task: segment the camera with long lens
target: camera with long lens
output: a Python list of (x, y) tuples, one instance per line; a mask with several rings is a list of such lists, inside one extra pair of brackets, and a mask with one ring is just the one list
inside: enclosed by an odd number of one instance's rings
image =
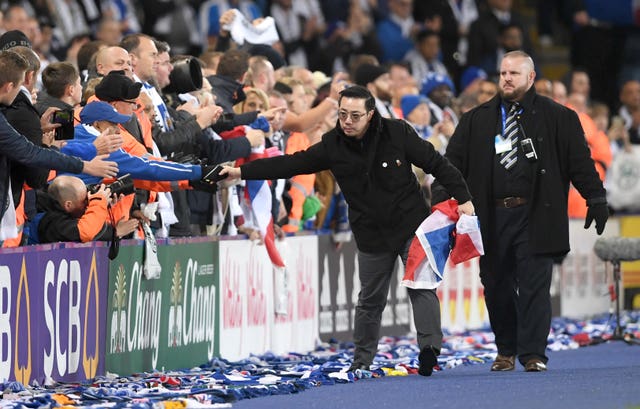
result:
[(203, 85), (203, 81), (202, 70), (199, 62), (194, 58), (186, 58), (184, 59), (179, 59), (173, 62), (173, 69), (169, 75), (170, 83), (163, 90), (163, 92), (180, 94), (200, 90)]
[[(110, 188), (112, 194), (118, 196), (121, 194), (128, 195), (134, 193), (134, 187), (133, 180), (129, 174), (125, 174), (110, 184), (106, 184), (106, 187)], [(97, 192), (100, 188), (100, 184), (92, 184), (87, 186), (87, 190), (93, 194)]]

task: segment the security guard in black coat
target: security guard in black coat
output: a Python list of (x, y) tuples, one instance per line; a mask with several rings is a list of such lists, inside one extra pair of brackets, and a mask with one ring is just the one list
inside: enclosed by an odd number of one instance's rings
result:
[[(601, 235), (608, 217), (606, 192), (596, 171), (577, 114), (547, 98), (536, 94), (533, 84), (535, 77), (534, 65), (530, 56), (520, 50), (504, 54), (500, 69), (499, 95), (463, 115), (448, 145), (445, 157), (462, 172), (473, 196), (482, 231), (485, 254), (480, 260), (481, 278), (485, 291), (485, 299), (498, 350), (498, 356), (491, 369), (495, 371), (514, 370), (516, 355), (526, 371), (545, 371), (548, 359), (545, 353), (551, 318), (550, 286), (553, 263), (561, 259), (569, 250), (569, 228), (567, 206), (569, 183), (573, 184), (587, 201), (588, 207), (585, 229), (595, 220), (597, 233)], [(436, 181), (432, 189), (434, 203), (447, 199), (451, 193)]]

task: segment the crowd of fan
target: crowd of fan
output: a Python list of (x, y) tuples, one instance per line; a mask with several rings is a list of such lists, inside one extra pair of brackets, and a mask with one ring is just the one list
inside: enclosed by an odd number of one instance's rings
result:
[[(7, 124), (0, 121), (0, 164), (2, 172), (0, 242), (4, 247), (58, 241), (116, 240), (123, 237), (143, 237), (143, 226), (148, 226), (156, 237), (245, 234), (258, 241), (261, 237), (242, 185), (219, 182), (208, 178), (217, 164), (305, 150), (336, 124), (339, 92), (350, 83), (366, 86), (376, 98), (376, 107), (382, 116), (406, 120), (443, 154), (461, 115), (497, 94), (498, 63), (505, 52), (522, 49), (532, 52), (528, 31), (509, 0), (438, 2), (348, 0), (250, 1), (214, 0), (195, 2), (106, 0), (24, 1), (4, 5), (0, 43), (0, 101)], [(630, 78), (620, 85), (619, 101), (598, 100), (590, 88), (590, 71), (575, 68), (565, 83), (538, 77), (536, 91), (576, 110), (602, 178), (616, 153), (640, 142), (640, 81)], [(273, 219), (278, 235), (306, 229), (330, 230), (336, 242), (350, 240), (346, 203), (330, 172), (271, 181)], [(235, 44), (228, 30), (236, 9), (256, 24), (266, 15), (273, 17), (280, 39), (274, 44)], [(586, 205), (575, 191), (570, 196), (570, 216), (584, 217)], [(73, 128), (51, 124), (65, 112), (71, 112)], [(128, 183), (127, 177), (110, 187), (113, 178), (127, 175), (133, 180), (133, 193), (119, 187)], [(428, 199), (430, 177), (415, 171)], [(26, 73), (18, 82), (8, 74), (11, 70)], [(586, 11), (578, 6), (574, 11), (578, 23)], [(63, 154), (84, 160), (75, 162)]]

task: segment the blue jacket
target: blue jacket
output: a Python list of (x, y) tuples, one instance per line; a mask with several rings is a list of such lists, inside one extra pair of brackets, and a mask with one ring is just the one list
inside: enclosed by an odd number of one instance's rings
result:
[[(84, 165), (80, 159), (61, 154), (58, 150), (43, 148), (35, 145), (29, 141), (15, 130), (7, 121), (4, 115), (0, 113), (0, 220), (4, 214), (8, 205), (8, 191), (10, 175), (10, 161), (14, 161), (28, 166), (45, 168), (76, 173), (81, 173)], [(21, 190), (22, 187), (13, 187)]]
[(409, 38), (402, 35), (401, 27), (389, 18), (388, 18), (378, 23), (376, 31), (377, 33), (378, 40), (383, 50), (382, 62), (393, 61), (399, 61), (403, 59), (407, 52), (414, 48), (413, 41)]
[[(134, 156), (121, 149), (118, 149), (110, 154), (107, 159), (116, 162), (119, 168), (118, 176), (122, 176), (129, 173), (133, 179), (162, 181), (196, 180), (201, 178), (201, 167), (197, 165), (182, 164), (166, 161), (161, 161), (151, 160), (140, 157)], [(74, 135), (74, 140), (69, 142), (62, 150), (65, 153), (77, 155), (87, 160), (93, 158), (96, 154), (96, 150), (92, 143), (97, 137), (96, 131), (92, 127), (84, 125), (76, 125)], [(87, 184), (91, 184), (100, 183), (102, 179), (98, 177), (83, 174), (78, 176)]]

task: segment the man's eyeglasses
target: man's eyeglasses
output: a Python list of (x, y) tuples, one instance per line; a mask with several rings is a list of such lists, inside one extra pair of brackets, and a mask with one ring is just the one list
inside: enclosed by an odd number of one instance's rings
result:
[(346, 121), (350, 116), (352, 120), (354, 122), (358, 122), (359, 120), (367, 115), (367, 112), (349, 112), (342, 110), (338, 111), (338, 116), (341, 121)]
[(133, 109), (136, 110), (140, 108), (141, 108), (141, 106), (138, 102), (134, 100), (135, 101), (123, 100), (119, 100), (120, 102), (127, 103), (131, 105), (132, 105)]

